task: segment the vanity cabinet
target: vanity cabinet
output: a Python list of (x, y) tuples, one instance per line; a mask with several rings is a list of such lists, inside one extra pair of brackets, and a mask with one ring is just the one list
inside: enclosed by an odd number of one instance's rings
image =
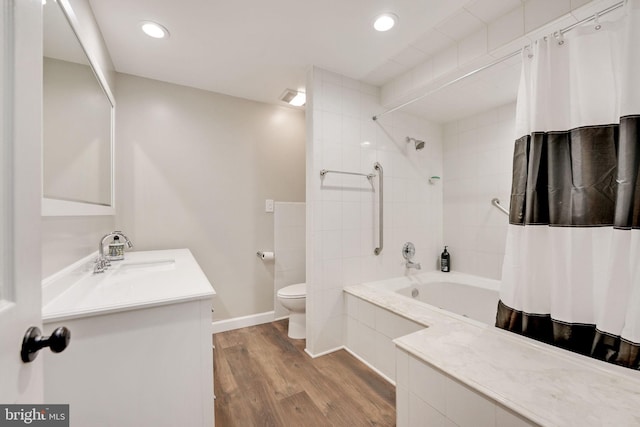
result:
[[(69, 404), (71, 425), (79, 427), (90, 426), (136, 427), (145, 426), (214, 426), (213, 364), (211, 322), (212, 299), (214, 292), (208, 282), (202, 282), (199, 292), (194, 292), (194, 279), (202, 273), (189, 252), (173, 253), (178, 251), (153, 251), (163, 259), (175, 260), (175, 268), (161, 273), (179, 278), (181, 269), (195, 267), (200, 274), (190, 277), (191, 282), (175, 281), (171, 288), (175, 289), (176, 297), (171, 299), (165, 291), (162, 301), (150, 294), (141, 303), (125, 306), (127, 281), (109, 282), (117, 279), (118, 274), (105, 278), (103, 283), (93, 284), (92, 291), (84, 293), (70, 289), (54, 300), (44, 309), (44, 334), (49, 334), (58, 326), (66, 326), (71, 332), (71, 342), (63, 353), (41, 352), (44, 359), (44, 402), (49, 403)], [(91, 293), (109, 290), (115, 284), (114, 293), (120, 292), (120, 305), (105, 300), (103, 309), (64, 312), (60, 298), (77, 298), (76, 304), (69, 303), (70, 307), (83, 307), (83, 301), (91, 300)], [(169, 286), (160, 280), (155, 282), (158, 287)], [(136, 284), (145, 279), (131, 277)], [(128, 259), (135, 262), (137, 258), (127, 254)], [(77, 295), (85, 295), (81, 300)]]

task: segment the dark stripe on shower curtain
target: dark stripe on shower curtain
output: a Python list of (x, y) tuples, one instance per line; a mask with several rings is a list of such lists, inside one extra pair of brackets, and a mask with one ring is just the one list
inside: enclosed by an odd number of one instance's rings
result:
[[(582, 127), (562, 132), (535, 132), (516, 140), (514, 153), (512, 190), (510, 204), (510, 224), (525, 226), (582, 227), (611, 227), (628, 230), (640, 228), (640, 116), (621, 117), (620, 124)], [(594, 325), (560, 322), (547, 313), (524, 313), (510, 307), (499, 301), (495, 326), (535, 339), (586, 355), (640, 370), (640, 345), (599, 331)]]
[(510, 308), (499, 300), (496, 321), (496, 326), (503, 329), (574, 352), (634, 369), (640, 369), (640, 344), (627, 341), (615, 336), (601, 332), (593, 325), (561, 322), (551, 318), (550, 314), (530, 314)]
[(517, 225), (543, 225), (576, 227), (611, 226), (627, 229), (640, 227), (640, 182), (638, 177), (640, 116), (622, 117), (620, 124), (582, 127), (562, 132), (536, 132), (516, 140), (514, 153), (512, 191), (510, 203), (510, 223)]

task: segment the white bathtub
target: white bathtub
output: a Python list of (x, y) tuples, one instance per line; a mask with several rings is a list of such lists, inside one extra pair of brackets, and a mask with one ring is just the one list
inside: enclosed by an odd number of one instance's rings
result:
[(495, 322), (498, 299), (499, 281), (458, 274), (445, 274), (430, 274), (418, 276), (418, 281), (406, 287), (395, 290), (398, 294), (424, 303), (492, 326)]
[[(493, 330), (498, 299), (499, 281), (454, 272), (448, 273), (432, 271), (345, 287), (345, 313), (347, 318), (345, 332), (345, 347), (391, 381), (395, 381), (395, 361), (396, 347), (393, 341), (399, 338), (436, 325), (465, 323), (485, 329), (488, 324)], [(419, 297), (410, 297), (413, 291), (418, 291)]]
[[(499, 414), (507, 425), (534, 425), (551, 426), (576, 424), (576, 419), (586, 425), (637, 425), (637, 403), (640, 392), (640, 372), (617, 366), (576, 354), (493, 327), (497, 305), (499, 281), (459, 273), (423, 272), (417, 274), (345, 287), (347, 323), (344, 347), (398, 385), (398, 417), (406, 421), (412, 417), (409, 411), (429, 405), (445, 405), (446, 396), (426, 394), (422, 381), (411, 382), (411, 378), (428, 378), (443, 389), (467, 390), (450, 396), (465, 396), (459, 401), (452, 401), (450, 407), (476, 411), (483, 407), (482, 414)], [(419, 298), (410, 297), (414, 289), (418, 291)], [(521, 383), (522, 377), (528, 380), (525, 388)], [(409, 405), (409, 399), (417, 404)]]

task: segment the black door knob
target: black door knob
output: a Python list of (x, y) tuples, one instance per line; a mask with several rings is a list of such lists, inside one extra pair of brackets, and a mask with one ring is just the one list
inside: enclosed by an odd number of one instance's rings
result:
[(49, 347), (53, 353), (60, 353), (67, 347), (70, 341), (71, 335), (70, 331), (65, 327), (60, 327), (54, 330), (50, 337), (43, 337), (39, 328), (37, 327), (30, 327), (26, 332), (22, 343), (21, 354), (21, 358), (24, 363), (32, 362), (37, 356), (38, 351), (45, 347)]

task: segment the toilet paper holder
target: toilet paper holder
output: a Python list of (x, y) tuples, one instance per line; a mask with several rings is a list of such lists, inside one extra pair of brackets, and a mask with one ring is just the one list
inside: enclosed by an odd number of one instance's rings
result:
[(264, 261), (269, 261), (274, 259), (274, 254), (273, 252), (265, 251), (258, 251), (256, 254), (258, 258), (262, 259)]

